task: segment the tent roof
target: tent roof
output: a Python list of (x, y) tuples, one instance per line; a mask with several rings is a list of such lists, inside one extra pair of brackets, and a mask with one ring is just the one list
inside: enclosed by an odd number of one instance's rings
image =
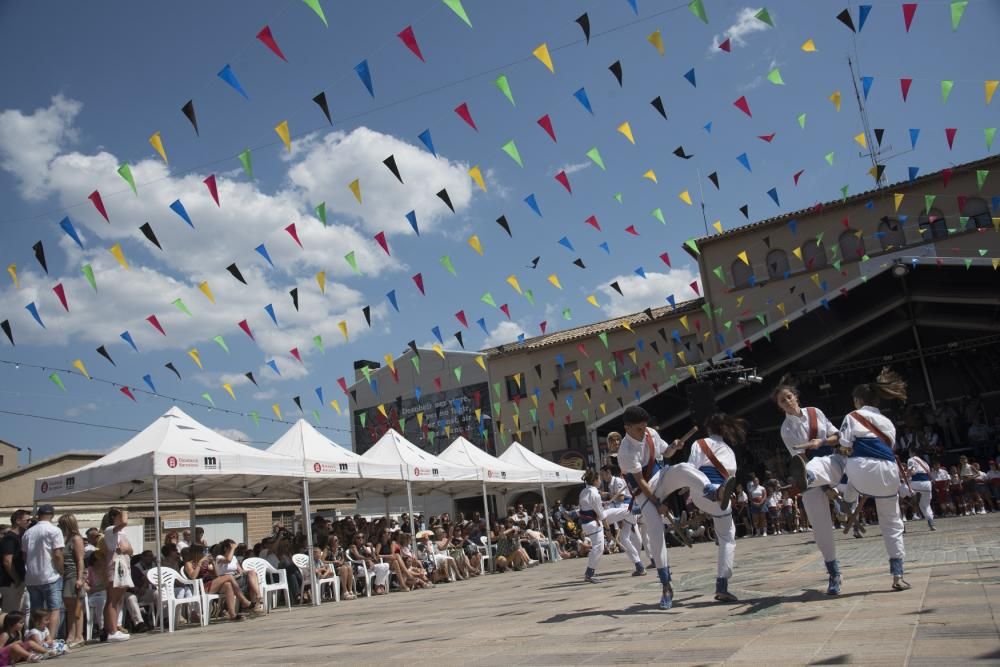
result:
[(527, 449), (518, 442), (514, 442), (498, 459), (518, 466), (536, 469), (542, 474), (542, 482), (548, 484), (581, 484), (582, 471), (559, 465), (542, 457)]
[(474, 467), (480, 469), (481, 478), (489, 484), (498, 485), (521, 482), (538, 484), (541, 480), (540, 472), (533, 468), (518, 465), (496, 458), (470, 442), (465, 438), (460, 436), (439, 455), (441, 459), (460, 465)]
[(362, 474), (365, 475), (365, 465), (371, 463), (397, 466), (403, 478), (419, 485), (413, 488), (417, 493), (440, 491), (446, 493), (456, 493), (474, 491), (480, 488), (479, 469), (447, 461), (421, 449), (409, 441), (394, 429), (389, 429), (365, 454), (360, 457)]

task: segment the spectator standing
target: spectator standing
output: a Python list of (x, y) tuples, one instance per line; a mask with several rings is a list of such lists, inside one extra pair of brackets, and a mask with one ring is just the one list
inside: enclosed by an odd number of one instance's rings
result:
[(85, 543), (84, 547), (85, 555), (95, 552), (97, 549), (100, 536), (100, 531), (95, 527), (91, 527), (86, 530), (85, 537)]
[(132, 587), (130, 558), (132, 554), (132, 547), (124, 532), (128, 522), (128, 512), (120, 508), (112, 507), (102, 520), (103, 538), (103, 546), (107, 601), (104, 608), (104, 629), (101, 636), (102, 640), (106, 637), (109, 641), (126, 641), (131, 637), (118, 626), (118, 620), (123, 604), (125, 594), (128, 588)]
[(63, 535), (65, 546), (65, 552), (63, 575), (63, 599), (66, 612), (66, 643), (69, 649), (84, 644), (83, 630), (83, 605), (82, 600), (85, 590), (86, 569), (84, 563), (84, 541), (79, 532), (77, 521), (73, 514), (64, 514), (59, 518), (58, 525)]
[(24, 533), (21, 540), (22, 551), (25, 555), (25, 582), (27, 586), (31, 609), (46, 611), (46, 623), (50, 632), (50, 636), (55, 637), (58, 631), (63, 603), (64, 540), (62, 532), (52, 523), (55, 511), (52, 505), (46, 504), (39, 507), (37, 515), (37, 523)]
[(18, 510), (11, 514), (11, 527), (0, 539), (0, 602), (3, 612), (7, 613), (21, 610), (25, 586), (24, 582), (25, 572), (24, 556), (21, 547), (21, 538), (27, 528), (31, 513), (25, 510)]

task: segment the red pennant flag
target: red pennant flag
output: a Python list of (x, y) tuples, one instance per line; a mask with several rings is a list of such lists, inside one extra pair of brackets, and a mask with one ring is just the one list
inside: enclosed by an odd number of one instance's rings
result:
[(118, 390), (122, 393), (127, 397), (135, 402), (137, 402), (134, 396), (128, 387), (123, 386)]
[(752, 118), (752, 114), (745, 96), (742, 96), (734, 102), (734, 105), (742, 111), (747, 115)]
[(557, 142), (556, 136), (554, 132), (553, 126), (550, 118), (548, 114), (546, 114), (539, 118), (537, 122), (546, 132), (551, 138), (553, 142)]
[(696, 294), (696, 295), (700, 296), (700, 292), (699, 290), (697, 281), (693, 281), (690, 283), (690, 287)]
[(542, 321), (539, 325), (542, 336), (546, 333), (547, 325), (547, 321)]
[(348, 394), (348, 387), (346, 383), (346, 381), (344, 377), (340, 377), (337, 381), (338, 385), (342, 388), (342, 391), (346, 394)]
[(407, 48), (423, 62), (425, 61), (414, 34), (412, 26), (407, 26), (397, 35)]
[(549, 402), (548, 407), (550, 413), (554, 418), (555, 412), (555, 406), (554, 402)]
[(959, 195), (956, 199), (957, 199), (957, 203), (960, 214), (964, 214), (964, 210), (967, 200), (966, 196)]
[(567, 176), (564, 170), (555, 175), (555, 179), (572, 195), (572, 190)]
[(163, 335), (166, 336), (166, 334), (155, 315), (149, 315), (146, 319), (151, 325)]
[(374, 237), (386, 254), (392, 256), (389, 250), (384, 232), (381, 231), (374, 236)]
[(67, 312), (69, 311), (68, 304), (65, 294), (65, 291), (62, 282), (53, 287), (53, 291), (56, 295), (64, 308)]
[(285, 229), (299, 246), (301, 248), (303, 248), (302, 244), (298, 236), (296, 228), (295, 223), (292, 223), (285, 228)]
[(509, 308), (507, 303), (500, 305), (500, 310), (505, 314), (508, 319), (511, 319)]
[(252, 340), (256, 340), (255, 339), (249, 327), (248, 323), (246, 319), (244, 319), (237, 324)]
[(216, 179), (214, 173), (203, 180), (203, 182), (207, 187), (211, 195), (217, 206), (221, 206), (218, 193)]
[(917, 3), (903, 3), (902, 8), (904, 19), (905, 29), (908, 34), (917, 8)]
[(629, 225), (625, 230), (626, 232), (636, 236), (640, 235), (639, 234), (634, 225)]
[(589, 358), (589, 356), (583, 343), (578, 343), (577, 346), (578, 351), (584, 356), (584, 357)]
[(304, 364), (304, 363), (298, 350), (297, 347), (293, 348), (288, 352), (298, 361)]
[(259, 40), (281, 59), (287, 62), (287, 59), (277, 44), (273, 37), (271, 30), (266, 24), (258, 33), (255, 37)]
[(651, 384), (653, 385), (654, 393), (658, 393), (659, 391), (659, 384), (655, 382)]
[(793, 175), (793, 180), (795, 185), (797, 186), (800, 177), (804, 172), (804, 170), (800, 170)]
[(469, 125), (478, 132), (478, 128), (472, 118), (467, 103), (463, 102), (454, 109), (457, 114)]
[(399, 383), (398, 368), (394, 367), (390, 369), (390, 371), (394, 379), (394, 381), (397, 385)]
[[(942, 171), (942, 175), (943, 187), (947, 188), (948, 184), (953, 173), (953, 168), (947, 168)], [(954, 134), (951, 134), (950, 140), (954, 138)], [(960, 204), (960, 211), (962, 207)], [(949, 145), (951, 143), (949, 140)]]
[(667, 252), (660, 254), (660, 258), (668, 267), (672, 268), (671, 265), (669, 255)]
[(758, 138), (766, 142), (771, 143), (776, 135), (776, 133), (772, 133), (768, 135), (758, 135)]
[(912, 78), (901, 78), (900, 81), (902, 96), (904, 102), (906, 102), (908, 95), (912, 82)]
[(730, 53), (731, 51), (731, 41), (729, 37), (719, 44), (718, 48), (723, 51)]
[(425, 290), (422, 275), (421, 273), (416, 273), (412, 278), (422, 295), (425, 295)]
[(438, 391), (441, 391), (442, 385), (441, 378), (439, 377), (435, 377), (437, 378), (434, 378), (433, 382), (435, 386)]
[(601, 227), (595, 215), (592, 215), (584, 221), (589, 224), (599, 231), (601, 231)]
[(93, 191), (87, 198), (92, 202), (94, 206), (109, 224), (110, 220), (100, 194), (98, 190)]
[(463, 327), (468, 328), (468, 324), (464, 310), (460, 310), (454, 315), (458, 320), (463, 326)]
[(590, 378), (592, 383), (596, 383), (596, 371), (592, 369), (592, 370), (588, 371), (588, 374)]
[(945, 131), (949, 149), (952, 149), (955, 136), (957, 132), (957, 128), (946, 128)]

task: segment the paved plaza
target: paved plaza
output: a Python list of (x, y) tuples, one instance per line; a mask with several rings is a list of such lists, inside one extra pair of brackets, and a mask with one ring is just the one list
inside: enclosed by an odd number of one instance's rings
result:
[(670, 550), (676, 601), (674, 610), (658, 611), (659, 586), (654, 574), (635, 579), (623, 554), (602, 559), (602, 585), (582, 583), (583, 560), (573, 560), (407, 593), (280, 611), (238, 623), (214, 623), (208, 628), (181, 628), (174, 635), (143, 634), (124, 644), (89, 645), (58, 661), (67, 664), (304, 664), (565, 665), (588, 664), (842, 664), (891, 665), (1000, 664), (1000, 514), (940, 520), (933, 534), (922, 521), (906, 524), (907, 578), (914, 588), (906, 592), (892, 592), (883, 542), (876, 526), (862, 540), (836, 534), (844, 576), (843, 595), (827, 597), (825, 570), (809, 533), (738, 540), (736, 573), (729, 587), (741, 600), (731, 604), (714, 603), (715, 547), (711, 543)]

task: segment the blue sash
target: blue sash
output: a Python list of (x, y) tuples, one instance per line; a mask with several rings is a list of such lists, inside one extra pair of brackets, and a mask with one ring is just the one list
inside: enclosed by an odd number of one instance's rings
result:
[(707, 466), (702, 466), (698, 469), (714, 484), (724, 484), (726, 480), (722, 476), (720, 472), (712, 465), (705, 465)]
[(877, 437), (859, 437), (854, 440), (852, 453), (849, 458), (869, 458), (896, 462), (895, 456), (890, 446)]
[(835, 451), (833, 447), (828, 445), (825, 445), (820, 447), (809, 451), (809, 458), (828, 456), (834, 454)]
[(921, 473), (914, 473), (911, 478), (911, 481), (920, 482), (926, 481), (930, 481), (929, 475), (926, 473), (919, 472)]
[(583, 523), (592, 522), (598, 521), (598, 517), (596, 512), (592, 510), (579, 510), (579, 515), (581, 518)]

